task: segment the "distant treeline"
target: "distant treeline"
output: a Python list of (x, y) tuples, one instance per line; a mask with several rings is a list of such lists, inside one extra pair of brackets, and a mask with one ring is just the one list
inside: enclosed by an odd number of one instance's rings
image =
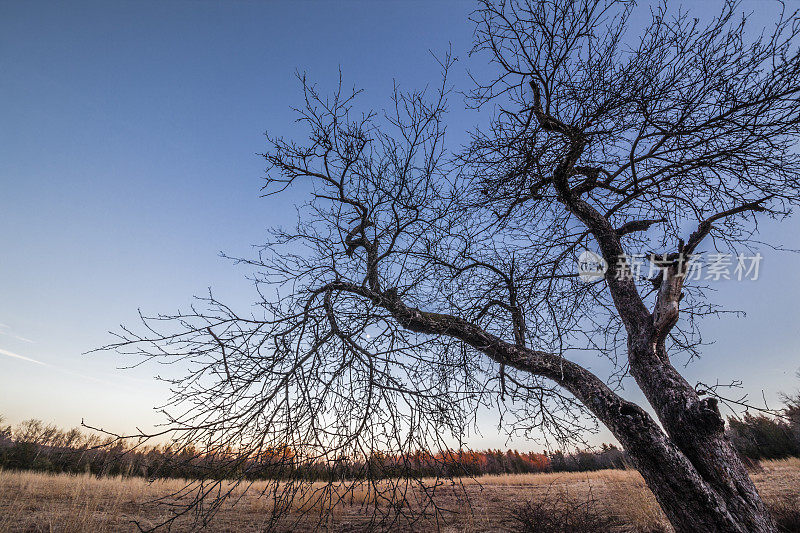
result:
[(422, 451), (403, 455), (389, 455), (376, 452), (362, 460), (341, 460), (330, 462), (310, 462), (299, 457), (289, 449), (267, 451), (258, 456), (243, 459), (232, 453), (203, 454), (193, 447), (174, 448), (168, 445), (132, 447), (121, 441), (83, 433), (76, 429), (65, 431), (37, 420), (28, 420), (14, 427), (0, 425), (0, 469), (74, 473), (89, 473), (99, 476), (140, 476), (150, 478), (194, 478), (243, 476), (252, 479), (286, 477), (316, 480), (349, 479), (371, 476), (391, 477), (410, 475), (417, 477), (436, 476), (446, 477), (569, 471), (585, 471), (628, 467), (624, 452), (612, 445), (603, 445), (600, 449), (565, 453), (561, 451), (538, 453), (513, 450), (447, 451), (434, 454)]
[[(190, 446), (175, 448), (168, 445), (150, 446), (131, 446), (122, 441), (83, 432), (76, 429), (65, 431), (37, 420), (28, 420), (14, 427), (0, 425), (0, 469), (93, 474), (99, 476), (140, 476), (150, 478), (205, 478), (242, 477), (250, 479), (300, 478), (311, 480), (356, 479), (365, 477), (430, 476), (447, 477), (570, 471), (586, 471), (629, 467), (630, 463), (624, 452), (613, 445), (604, 444), (600, 449), (566, 453), (561, 451), (537, 453), (512, 450), (447, 451), (434, 454), (422, 451), (403, 455), (374, 454), (362, 460), (309, 461), (288, 448), (264, 451), (257, 456), (243, 458), (228, 450), (207, 455)], [(800, 456), (800, 397), (787, 398), (782, 417), (746, 414), (741, 418), (729, 418), (727, 433), (741, 456), (754, 461)]]

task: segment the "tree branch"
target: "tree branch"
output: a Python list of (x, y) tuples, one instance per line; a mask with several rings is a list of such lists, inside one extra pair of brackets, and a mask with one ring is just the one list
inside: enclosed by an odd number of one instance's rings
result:
[(553, 380), (573, 394), (600, 418), (609, 427), (616, 427), (615, 412), (628, 403), (618, 396), (599, 378), (581, 366), (556, 354), (535, 350), (507, 342), (464, 319), (448, 314), (427, 312), (405, 304), (397, 295), (396, 291), (377, 292), (363, 286), (345, 282), (338, 281), (326, 284), (311, 292), (315, 295), (331, 291), (345, 292), (367, 298), (376, 305), (388, 311), (403, 328), (414, 332), (435, 335), (445, 335), (459, 340), (485, 354), (498, 363)]
[(692, 254), (702, 240), (710, 233), (713, 228), (713, 223), (718, 220), (740, 213), (749, 211), (760, 212), (766, 211), (766, 209), (762, 204), (772, 198), (773, 194), (761, 199), (745, 203), (745, 204), (720, 212), (702, 221), (699, 225), (697, 230), (692, 233), (685, 246), (679, 251), (685, 255)]
[(652, 226), (656, 224), (666, 222), (666, 219), (662, 218), (658, 219), (646, 219), (627, 222), (615, 230), (618, 236), (621, 237), (628, 234), (647, 230)]

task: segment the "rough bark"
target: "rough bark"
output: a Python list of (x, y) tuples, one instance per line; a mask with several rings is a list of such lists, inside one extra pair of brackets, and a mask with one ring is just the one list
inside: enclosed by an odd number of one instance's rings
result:
[[(707, 494), (708, 507), (696, 515), (681, 516), (667, 511), (670, 505), (686, 505), (685, 495), (671, 502), (673, 495), (663, 493), (664, 479), (649, 479), (648, 474), (653, 466), (646, 464), (637, 465), (675, 527), (679, 531), (774, 532), (775, 526), (743, 464), (724, 433), (724, 423), (713, 398), (701, 399), (697, 394), (669, 363), (654, 363), (665, 359), (665, 354), (659, 356), (654, 349), (650, 354), (631, 354), (632, 373), (656, 412), (669, 438), (678, 452), (688, 460), (693, 469), (704, 482), (697, 489)], [(625, 446), (633, 457), (638, 456), (636, 443)], [(706, 524), (704, 517), (708, 517), (713, 524)], [(649, 360), (656, 368), (647, 364), (642, 360)]]

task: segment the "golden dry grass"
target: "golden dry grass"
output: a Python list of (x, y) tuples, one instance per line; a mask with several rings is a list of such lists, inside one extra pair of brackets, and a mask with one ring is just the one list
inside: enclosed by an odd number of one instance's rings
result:
[[(185, 484), (178, 479), (151, 483), (137, 478), (96, 478), (89, 476), (50, 475), (28, 472), (0, 472), (0, 531), (92, 532), (121, 531), (137, 531), (133, 519), (145, 525), (154, 525), (169, 516), (169, 510), (152, 501), (181, 489)], [(437, 526), (443, 531), (452, 532), (497, 531), (500, 527), (500, 518), (508, 515), (508, 511), (529, 501), (547, 497), (566, 502), (584, 502), (590, 497), (608, 513), (619, 517), (626, 526), (622, 530), (644, 532), (671, 531), (654, 498), (636, 471), (606, 470), (592, 473), (565, 473), (488, 476), (474, 480), (466, 479), (460, 487), (443, 486), (438, 489), (436, 499), (441, 506), (461, 511), (441, 517)], [(260, 531), (271, 508), (269, 502), (258, 496), (259, 485), (247, 489), (237, 489), (238, 502), (227, 502), (207, 530), (213, 531)], [(763, 462), (763, 471), (752, 474), (766, 502), (792, 501), (800, 505), (800, 459)], [(365, 528), (364, 505), (373, 501), (373, 493), (363, 487), (348, 494), (346, 503), (337, 505), (334, 515), (325, 525), (325, 529), (357, 531)], [(313, 530), (318, 524), (314, 511), (323, 505), (306, 495), (297, 498), (293, 505), (296, 510), (313, 509), (299, 525), (286, 522), (285, 529), (295, 531)], [(196, 528), (192, 516), (176, 521), (172, 531), (188, 531)], [(416, 524), (415, 529), (428, 531), (437, 527), (436, 520)]]

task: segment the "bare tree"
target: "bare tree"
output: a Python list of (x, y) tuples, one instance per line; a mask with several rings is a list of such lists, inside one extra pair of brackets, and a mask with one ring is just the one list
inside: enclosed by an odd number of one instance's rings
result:
[[(294, 462), (334, 465), (352, 456), (368, 457), (377, 450), (409, 460), (415, 450), (457, 447), (483, 407), (498, 406), (508, 431), (544, 431), (566, 441), (581, 436), (589, 413), (607, 427), (625, 448), (677, 531), (730, 532), (775, 532), (773, 521), (725, 434), (716, 399), (688, 384), (671, 362), (679, 354), (699, 355), (698, 318), (718, 311), (698, 283), (686, 279), (687, 258), (706, 248), (736, 252), (754, 243), (757, 216), (785, 216), (799, 200), (800, 160), (794, 150), (800, 134), (800, 62), (797, 49), (798, 15), (783, 13), (767, 31), (753, 32), (733, 2), (705, 22), (663, 5), (649, 11), (649, 23), (634, 29), (632, 2), (532, 0), (483, 3), (473, 15), (476, 28), (473, 58), (488, 58), (497, 74), (489, 80), (476, 79), (467, 101), (492, 114), (488, 127), (475, 130), (465, 149), (452, 151), (444, 140), (450, 57), (443, 59), (443, 83), (435, 93), (396, 91), (386, 113), (357, 112), (358, 91), (323, 96), (303, 78), (305, 104), (296, 111), (309, 133), (307, 143), (269, 137), (267, 196), (295, 185), (309, 194), (295, 228), (275, 230), (256, 258), (237, 259), (254, 267), (260, 310), (243, 316), (211, 296), (190, 312), (145, 319), (146, 333), (125, 329), (117, 349), (192, 367), (186, 378), (174, 381), (173, 418), (165, 431), (178, 431), (183, 442), (204, 443), (207, 450), (237, 449), (232, 464), (280, 447), (292, 447)], [(596, 250), (608, 265), (604, 276), (587, 284), (576, 275), (576, 257), (583, 249)], [(629, 373), (643, 391), (656, 417), (617, 394), (621, 378)], [(599, 377), (578, 363), (597, 355), (611, 359), (617, 372)], [(647, 280), (636, 276), (629, 257), (646, 253), (659, 272)], [(389, 492), (374, 484), (376, 499), (407, 499), (397, 480)], [(287, 478), (274, 484), (274, 495), (290, 492)], [(319, 499), (332, 505), (338, 492), (328, 487)], [(368, 461), (363, 479), (382, 476)]]

